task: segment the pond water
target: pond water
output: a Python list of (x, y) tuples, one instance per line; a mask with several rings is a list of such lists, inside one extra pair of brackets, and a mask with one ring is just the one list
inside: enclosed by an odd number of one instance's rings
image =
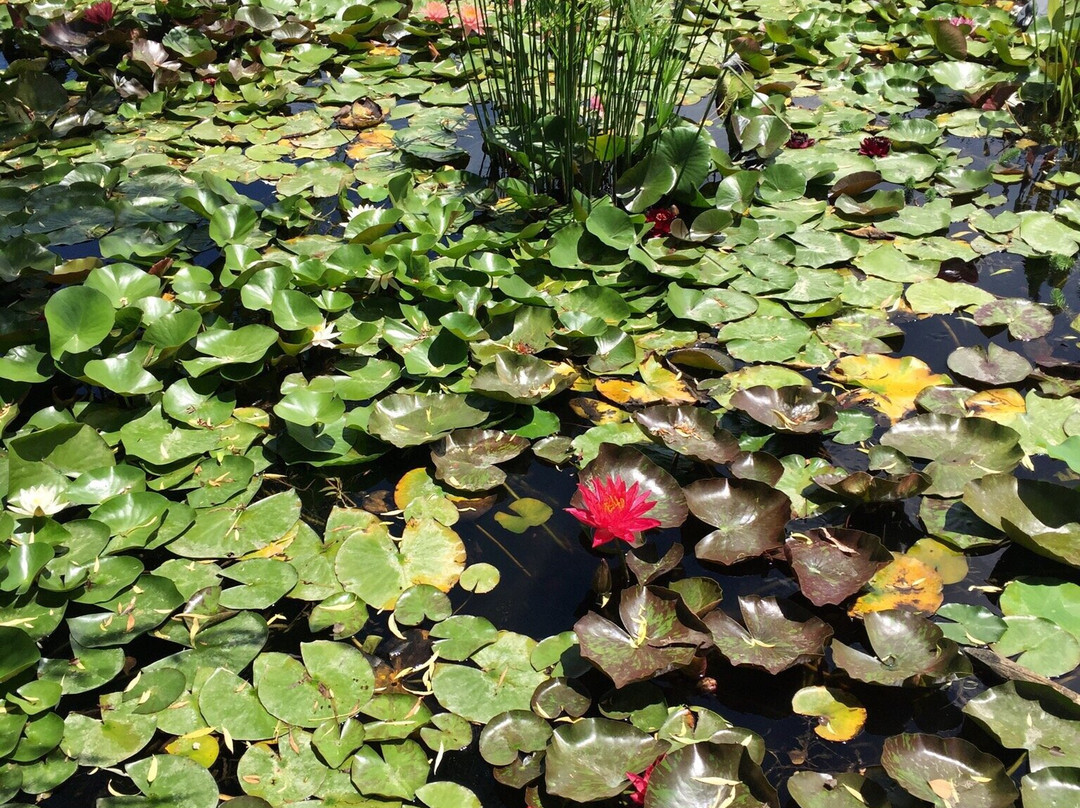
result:
[[(420, 784), (447, 780), (470, 788), (483, 808), (563, 808), (565, 801), (503, 785), (478, 750), (479, 728), (509, 709), (543, 725), (544, 783), (585, 802), (575, 765), (622, 749), (583, 741), (561, 759), (547, 736), (587, 725), (544, 714), (534, 680), (589, 692), (588, 719), (650, 750), (653, 735), (684, 739), (712, 719), (753, 751), (782, 808), (832, 808), (796, 802), (788, 786), (797, 772), (859, 773), (881, 784), (894, 808), (925, 806), (914, 794), (993, 781), (1000, 795), (1045, 766), (964, 709), (1000, 692), (1010, 657), (1029, 667), (1017, 675), (1078, 691), (1080, 552), (1058, 537), (1079, 535), (1080, 217), (1076, 148), (1036, 144), (993, 99), (1026, 69), (1030, 48), (999, 7), (972, 7), (980, 34), (947, 21), (960, 7), (876, 11), (840, 37), (846, 11), (759, 0), (737, 10), (750, 70), (736, 89), (719, 52), (690, 86), (686, 119), (715, 118), (680, 147), (702, 158), (692, 188), (668, 187), (638, 205), (645, 179), (614, 207), (525, 210), (521, 188), (493, 190), (490, 161), (463, 90), (458, 29), (386, 3), (341, 8), (330, 0), (302, 8), (263, 2), (236, 26), (223, 10), (144, 3), (101, 32), (39, 4), (3, 32), (7, 109), (0, 149), (1, 274), (0, 419), (4, 432), (0, 639), (12, 648), (0, 728), (0, 804), (12, 799), (60, 808), (142, 791), (147, 806), (205, 808), (224, 793), (245, 807), (418, 803), (437, 808), (465, 806)], [(602, 544), (571, 512), (586, 482), (635, 481), (647, 490), (645, 550)], [(963, 739), (991, 757), (977, 778), (890, 778), (881, 761), (901, 733)], [(793, 699), (819, 685), (865, 708), (865, 727), (847, 740), (825, 740), (819, 718), (794, 713)], [(847, 574), (798, 564), (799, 542), (865, 562), (843, 597), (822, 592)], [(997, 666), (954, 677), (934, 659), (965, 660), (954, 641), (999, 654)], [(772, 598), (794, 610), (747, 632), (732, 622)], [(791, 121), (744, 145), (768, 95)], [(530, 642), (576, 630), (574, 641), (541, 666)], [(608, 773), (606, 807), (629, 805), (622, 763)], [(874, 621), (899, 621), (890, 646), (872, 644)], [(368, 737), (334, 757), (354, 722), (366, 721)], [(725, 84), (730, 120), (711, 107), (718, 75)], [(340, 710), (340, 690), (382, 697)], [(673, 631), (696, 650), (670, 665)], [(612, 683), (624, 677), (632, 706), (611, 704)], [(648, 564), (681, 552), (648, 588)], [(640, 595), (641, 626), (615, 607)], [(183, 786), (156, 794), (158, 765)], [(684, 229), (659, 238), (657, 222), (677, 215)], [(83, 687), (82, 656), (100, 678)], [(666, 795), (659, 808), (700, 808)]]

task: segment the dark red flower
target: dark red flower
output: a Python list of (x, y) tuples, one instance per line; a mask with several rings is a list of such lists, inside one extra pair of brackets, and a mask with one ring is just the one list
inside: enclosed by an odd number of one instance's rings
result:
[(785, 144), (785, 147), (791, 149), (803, 149), (811, 147), (815, 144), (816, 140), (810, 137), (803, 132), (793, 132)]
[(594, 528), (593, 548), (616, 539), (633, 542), (641, 531), (660, 526), (660, 521), (643, 516), (656, 506), (657, 502), (648, 500), (646, 493), (639, 490), (638, 482), (627, 488), (625, 481), (616, 475), (601, 479), (593, 479), (589, 483), (579, 484), (578, 490), (584, 505), (581, 509), (572, 507), (564, 509), (583, 523)]
[(891, 148), (891, 141), (886, 136), (871, 136), (862, 140), (860, 145), (859, 154), (863, 156), (874, 157), (883, 157), (889, 155)]
[(673, 208), (654, 208), (646, 212), (645, 217), (647, 221), (653, 224), (653, 228), (651, 232), (651, 237), (668, 235), (671, 229), (671, 225), (677, 215), (677, 211)]
[(630, 795), (630, 801), (637, 805), (644, 805), (645, 798), (651, 776), (655, 767), (664, 758), (661, 756), (648, 766), (640, 775), (633, 773), (627, 772), (626, 775), (634, 789), (634, 793)]
[(113, 4), (108, 0), (102, 0), (99, 2), (95, 3), (88, 8), (83, 16), (85, 22), (94, 27), (104, 27), (108, 25), (114, 17), (115, 11)]

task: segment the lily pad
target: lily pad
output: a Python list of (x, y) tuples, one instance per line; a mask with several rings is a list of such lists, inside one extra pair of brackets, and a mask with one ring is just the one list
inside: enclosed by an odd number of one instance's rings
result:
[(925, 470), (933, 482), (927, 493), (945, 496), (956, 496), (963, 493), (965, 484), (989, 474), (1011, 471), (1025, 455), (1019, 444), (1019, 435), (1012, 429), (982, 418), (960, 418), (946, 415), (928, 414), (911, 418), (894, 426), (881, 439), (881, 444), (897, 449), (910, 457), (927, 458), (932, 461)]
[(758, 765), (751, 759), (749, 751), (739, 743), (716, 743), (707, 741), (684, 746), (669, 753), (653, 767), (645, 794), (645, 808), (707, 808), (718, 805), (767, 806), (776, 804), (776, 794)]
[(834, 662), (851, 676), (862, 681), (896, 686), (905, 684), (934, 683), (946, 680), (951, 676), (970, 671), (970, 667), (959, 654), (956, 644), (944, 638), (941, 629), (924, 617), (912, 612), (892, 610), (870, 612), (864, 616), (865, 627), (876, 658), (848, 646), (834, 639), (831, 645)]
[(976, 347), (963, 347), (955, 349), (949, 356), (947, 362), (950, 369), (959, 375), (986, 384), (1010, 384), (1022, 381), (1031, 374), (1033, 367), (1023, 356), (999, 346), (991, 342), (986, 348)]
[(688, 406), (654, 405), (634, 414), (634, 419), (650, 437), (681, 455), (692, 457), (706, 463), (720, 464), (730, 462), (740, 451), (737, 441), (729, 431), (719, 427), (716, 415), (699, 407)]
[(891, 555), (882, 545), (879, 538), (871, 534), (847, 528), (829, 527), (790, 534), (785, 543), (785, 549), (797, 577), (801, 592), (815, 605), (838, 604), (858, 591), (883, 567), (891, 561)]
[(738, 598), (745, 625), (745, 629), (722, 611), (713, 611), (703, 618), (719, 651), (735, 665), (751, 665), (763, 668), (774, 675), (795, 665), (813, 662), (823, 657), (825, 645), (833, 634), (832, 630), (826, 623), (789, 604), (782, 605), (773, 597), (760, 597), (751, 595)]
[(508, 461), (519, 455), (528, 445), (528, 441), (521, 437), (494, 430), (469, 429), (457, 431), (443, 438), (432, 450), (432, 459), (435, 465), (437, 478), (456, 488), (468, 491), (486, 490), (502, 484), (505, 480), (505, 473), (495, 465)]
[(866, 720), (866, 710), (854, 696), (839, 690), (819, 686), (803, 687), (792, 697), (792, 710), (798, 714), (818, 717), (819, 723), (814, 728), (815, 733), (826, 740), (843, 742), (850, 740), (861, 732)]
[(778, 388), (756, 386), (739, 390), (731, 397), (730, 406), (743, 411), (759, 422), (779, 432), (795, 434), (804, 434), (824, 431), (836, 422), (836, 399), (831, 395), (810, 386), (790, 386)]
[(992, 474), (970, 482), (964, 490), (964, 504), (990, 525), (1003, 531), (1015, 542), (1037, 553), (1074, 566), (1080, 566), (1080, 506), (1071, 489), (1048, 482), (1018, 479), (1010, 474)]
[(546, 757), (546, 786), (550, 793), (573, 801), (586, 802), (614, 797), (629, 785), (626, 773), (642, 771), (668, 748), (666, 744), (626, 723), (605, 718), (587, 718), (572, 724), (560, 725), (553, 733)]
[(1018, 793), (1000, 761), (960, 738), (921, 734), (904, 734), (886, 739), (882, 753), (882, 767), (911, 794), (940, 808), (955, 808), (961, 805), (973, 808), (1006, 808), (1013, 805)]
[(757, 556), (782, 546), (784, 528), (791, 516), (791, 501), (785, 494), (766, 484), (755, 480), (716, 478), (696, 481), (685, 488), (686, 500), (693, 514), (716, 529), (704, 536), (695, 546), (695, 554), (700, 559), (728, 565)]

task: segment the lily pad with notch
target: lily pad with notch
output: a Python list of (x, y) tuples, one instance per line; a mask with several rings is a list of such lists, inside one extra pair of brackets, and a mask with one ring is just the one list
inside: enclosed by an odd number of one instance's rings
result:
[(824, 431), (836, 422), (836, 398), (830, 394), (807, 385), (779, 387), (757, 386), (737, 390), (730, 399), (730, 406), (745, 412), (757, 421), (779, 432), (793, 434), (804, 434)]
[(729, 431), (718, 426), (718, 418), (711, 412), (700, 407), (688, 406), (654, 405), (634, 414), (634, 419), (651, 438), (681, 455), (691, 457), (705, 463), (720, 464), (730, 462), (740, 451), (737, 441)]
[(883, 567), (891, 561), (891, 555), (883, 546), (877, 536), (858, 530), (836, 527), (826, 527), (791, 534), (785, 541), (785, 549), (797, 577), (802, 594), (816, 606), (838, 604), (858, 591)]
[(971, 667), (960, 653), (955, 642), (945, 639), (940, 628), (921, 615), (903, 610), (872, 611), (864, 616), (865, 628), (876, 657), (855, 649), (837, 640), (833, 640), (831, 647), (835, 664), (853, 678), (866, 682), (895, 686), (938, 683), (969, 672)]
[(782, 546), (784, 528), (791, 517), (791, 501), (786, 495), (767, 484), (755, 480), (714, 478), (694, 482), (685, 488), (686, 501), (696, 517), (716, 529), (704, 536), (695, 546), (695, 555), (700, 559), (726, 565), (731, 565), (743, 560), (756, 557)]
[(954, 737), (943, 738), (937, 735), (906, 733), (886, 739), (882, 752), (882, 767), (909, 793), (940, 808), (953, 808), (962, 805), (966, 808), (1008, 808), (1014, 805), (1018, 792), (999, 760), (983, 752), (965, 739)]
[(496, 465), (517, 457), (529, 444), (525, 438), (496, 430), (467, 429), (456, 431), (441, 439), (430, 453), (436, 469), (436, 477), (457, 489), (469, 491), (487, 490), (502, 484), (505, 480), (505, 473)]
[(781, 604), (776, 598), (751, 595), (738, 598), (746, 628), (720, 610), (712, 611), (704, 617), (718, 650), (735, 665), (749, 665), (763, 668), (774, 675), (798, 664), (811, 663), (824, 657), (825, 645), (832, 636), (832, 629), (823, 621), (788, 603)]

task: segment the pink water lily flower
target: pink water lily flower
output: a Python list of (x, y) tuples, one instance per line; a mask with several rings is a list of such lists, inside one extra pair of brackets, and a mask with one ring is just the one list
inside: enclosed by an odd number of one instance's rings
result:
[(579, 485), (578, 490), (585, 508), (565, 508), (568, 512), (580, 521), (594, 529), (592, 548), (617, 539), (633, 543), (640, 532), (661, 526), (659, 520), (644, 516), (658, 504), (649, 500), (647, 495), (636, 482), (628, 488), (624, 479), (616, 476), (610, 476), (603, 479), (595, 479)]
[(626, 775), (634, 789), (634, 793), (629, 796), (630, 801), (637, 805), (642, 806), (644, 805), (646, 795), (650, 779), (656, 766), (663, 758), (663, 755), (647, 767), (640, 775), (626, 771)]
[(426, 21), (441, 24), (445, 23), (450, 17), (450, 10), (448, 4), (444, 2), (437, 2), (437, 0), (433, 0), (426, 3), (420, 10), (421, 17)]
[(83, 20), (88, 24), (94, 27), (103, 27), (109, 24), (114, 17), (115, 11), (113, 4), (108, 0), (104, 0), (93, 4), (87, 9), (83, 15)]
[(473, 34), (480, 35), (484, 35), (486, 28), (486, 21), (477, 6), (473, 4), (459, 6), (459, 21), (462, 29), (466, 36)]

